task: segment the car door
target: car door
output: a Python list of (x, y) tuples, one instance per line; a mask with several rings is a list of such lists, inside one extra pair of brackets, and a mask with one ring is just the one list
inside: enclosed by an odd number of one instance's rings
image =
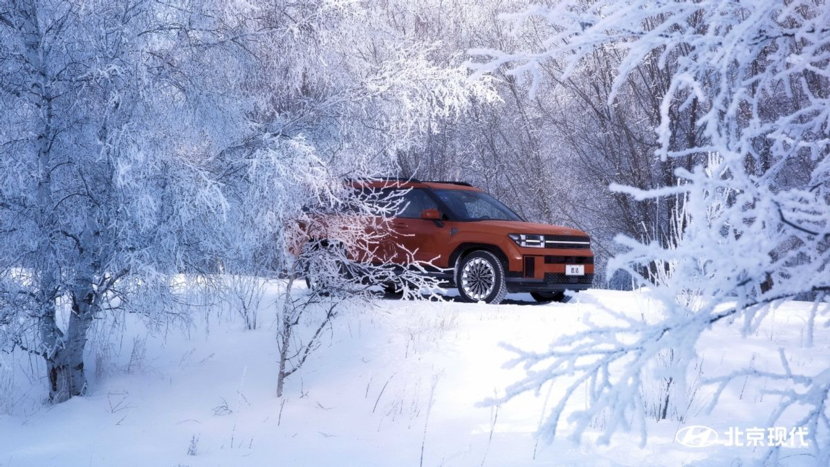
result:
[(443, 249), (448, 243), (450, 238), (449, 228), (445, 226), (443, 222), (421, 218), (421, 213), (426, 209), (438, 209), (437, 202), (423, 189), (415, 188), (408, 191), (403, 197), (400, 213), (392, 220), (393, 233), (392, 238), (397, 250), (396, 263), (406, 263), (410, 253), (416, 261), (438, 263)]
[(374, 215), (362, 216), (358, 221), (364, 226), (365, 234), (365, 246), (359, 249), (358, 261), (370, 263), (376, 263), (399, 262), (397, 258), (399, 254), (394, 237), (394, 232), (392, 223), (395, 219), (379, 213), (387, 213), (391, 209), (390, 204), (395, 203), (393, 194), (395, 190), (390, 188), (374, 188), (368, 187), (362, 189), (359, 195), (360, 203), (366, 205), (373, 210), (377, 210)]

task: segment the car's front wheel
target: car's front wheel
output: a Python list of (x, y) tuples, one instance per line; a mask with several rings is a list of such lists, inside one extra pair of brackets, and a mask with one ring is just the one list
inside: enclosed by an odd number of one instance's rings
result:
[(507, 293), (503, 263), (492, 253), (484, 250), (478, 250), (467, 255), (456, 264), (455, 279), (461, 300), (468, 302), (484, 302), (492, 304), (500, 303)]

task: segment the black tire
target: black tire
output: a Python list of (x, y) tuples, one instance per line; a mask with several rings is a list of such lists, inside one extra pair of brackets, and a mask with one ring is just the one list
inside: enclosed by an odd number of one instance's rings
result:
[(325, 280), (318, 279), (312, 270), (313, 268), (309, 265), (304, 265), (304, 277), (306, 285), (308, 290), (316, 293), (322, 296), (328, 296), (329, 294), (328, 285)]
[(308, 273), (306, 273), (305, 280), (306, 285), (308, 290), (315, 292), (319, 295), (328, 297), (329, 293), (326, 288), (325, 284), (320, 283), (314, 280), (310, 277)]
[(402, 296), (402, 292), (396, 284), (392, 283), (387, 283), (382, 285), (383, 290), (385, 294), (400, 297)]
[[(320, 262), (320, 258), (315, 256), (315, 252), (322, 250), (331, 251), (333, 255), (335, 250), (343, 247), (336, 244), (331, 244), (326, 241), (307, 243), (304, 248), (303, 259), (303, 269), (305, 282), (308, 289), (322, 296), (327, 296), (331, 294), (332, 289), (335, 284), (334, 278), (325, 276), (325, 274), (320, 277), (316, 274), (316, 269), (323, 266)], [(351, 278), (350, 271), (346, 265), (338, 261), (336, 266), (340, 277)]]
[(465, 256), (456, 263), (455, 274), (455, 281), (461, 300), (465, 302), (476, 302), (483, 301), (489, 304), (498, 304), (505, 298), (507, 291), (503, 264), (495, 254), (485, 250), (477, 250)]
[(557, 291), (555, 292), (531, 292), (531, 296), (539, 303), (557, 302), (563, 302), (567, 301), (567, 297), (564, 291)]
[(404, 292), (403, 288), (408, 289), (408, 295), (413, 293), (417, 293), (417, 284), (407, 280), (399, 280), (395, 282), (382, 283), (382, 286), (385, 294), (397, 298), (404, 298)]

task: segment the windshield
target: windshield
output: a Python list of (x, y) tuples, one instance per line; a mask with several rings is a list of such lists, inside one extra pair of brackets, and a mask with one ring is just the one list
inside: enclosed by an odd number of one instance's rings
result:
[(457, 219), (463, 221), (494, 220), (523, 221), (522, 219), (510, 209), (487, 193), (477, 191), (436, 189), (434, 191), (438, 196), (448, 207)]

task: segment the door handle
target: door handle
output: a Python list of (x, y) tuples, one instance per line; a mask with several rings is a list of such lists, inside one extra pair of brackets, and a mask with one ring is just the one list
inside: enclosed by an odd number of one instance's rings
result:
[(393, 222), (393, 227), (398, 228), (408, 228), (408, 224), (404, 222)]

